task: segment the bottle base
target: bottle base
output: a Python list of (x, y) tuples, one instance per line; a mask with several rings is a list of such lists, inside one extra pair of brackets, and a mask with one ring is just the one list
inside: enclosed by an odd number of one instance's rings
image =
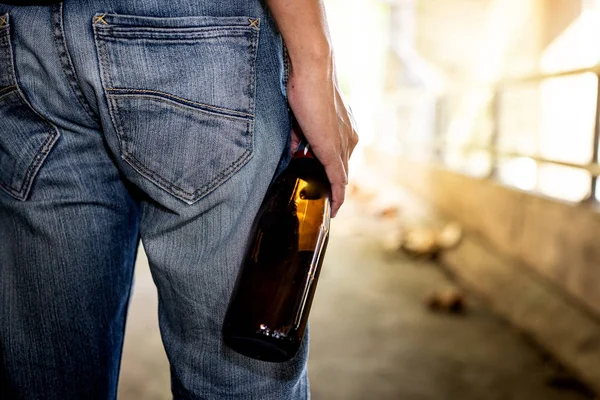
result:
[(280, 340), (274, 339), (260, 335), (252, 336), (231, 335), (225, 335), (224, 339), (227, 346), (241, 354), (254, 359), (270, 362), (283, 362), (291, 360), (297, 353), (298, 347), (292, 342), (285, 342)]

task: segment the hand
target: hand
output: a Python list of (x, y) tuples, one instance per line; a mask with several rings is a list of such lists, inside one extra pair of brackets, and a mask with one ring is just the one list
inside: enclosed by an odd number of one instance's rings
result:
[(292, 149), (296, 148), (303, 135), (311, 146), (312, 151), (323, 165), (331, 185), (332, 195), (332, 217), (335, 217), (345, 198), (345, 190), (348, 183), (348, 161), (358, 141), (355, 125), (350, 109), (345, 103), (338, 85), (333, 66), (333, 60), (327, 62), (323, 68), (315, 67), (305, 71), (292, 71), (288, 84), (288, 100), (301, 132), (297, 132), (297, 128), (292, 128)]

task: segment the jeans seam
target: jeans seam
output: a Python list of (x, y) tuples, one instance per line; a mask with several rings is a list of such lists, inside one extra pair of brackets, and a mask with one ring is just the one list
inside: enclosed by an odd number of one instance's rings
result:
[(283, 75), (283, 83), (285, 91), (286, 99), (287, 97), (287, 85), (289, 81), (290, 69), (290, 62), (288, 50), (284, 40), (282, 39), (282, 44), (283, 70), (284, 68)]
[(257, 25), (253, 29), (253, 33), (251, 42), (249, 50), (251, 58), (250, 67), (252, 72), (249, 83), (247, 92), (251, 94), (249, 108), (252, 115), (255, 115), (256, 91), (256, 60), (258, 53), (258, 46), (260, 30)]
[[(122, 359), (123, 354), (125, 334), (127, 319), (129, 313), (131, 298), (133, 290), (133, 282), (135, 270), (135, 263), (137, 256), (137, 251), (139, 248), (140, 241), (139, 226), (138, 227), (137, 240), (136, 253), (134, 256), (133, 265), (131, 269), (131, 273), (129, 279), (130, 284), (127, 296), (125, 311), (123, 321), (123, 327), (121, 333), (121, 338), (122, 338), (120, 350), (120, 359)], [(117, 381), (116, 381), (114, 397), (116, 400), (119, 383), (119, 379), (121, 375), (122, 362), (119, 362), (117, 369)]]
[[(17, 87), (16, 72), (14, 69), (14, 63), (12, 51), (12, 45), (9, 30), (3, 27), (0, 33), (0, 50), (4, 49), (5, 54), (9, 54), (6, 63), (8, 64), (3, 67), (9, 70), (8, 76), (9, 82), (9, 86), (2, 89), (5, 90), (11, 87)], [(0, 65), (0, 69), (4, 66)]]
[(1, 89), (0, 90), (0, 99), (1, 99), (7, 96), (17, 89), (17, 87), (16, 85), (13, 85), (5, 87)]
[(68, 84), (83, 110), (93, 122), (99, 125), (100, 123), (98, 118), (94, 113), (90, 105), (87, 101), (78, 83), (77, 77), (72, 60), (66, 42), (63, 21), (63, 4), (62, 2), (52, 6), (52, 23), (54, 39), (60, 63)]
[[(256, 25), (253, 24), (253, 34), (251, 44), (249, 49), (251, 58), (251, 62), (250, 66), (252, 73), (249, 84), (250, 101), (250, 105), (249, 109), (254, 116), (256, 113), (256, 95), (257, 97), (256, 84), (257, 76), (256, 60), (258, 56), (258, 46), (260, 34), (260, 19), (255, 20), (258, 21)], [(250, 127), (250, 147), (249, 151), (251, 156), (254, 152), (254, 138), (255, 134), (254, 129), (254, 124), (253, 121)]]
[[(100, 79), (103, 87), (112, 87), (112, 80), (109, 71), (109, 64), (108, 59), (109, 55), (105, 41), (99, 39), (97, 28), (98, 24), (92, 24), (95, 35), (94, 34), (94, 40), (96, 45), (100, 67)], [(109, 112), (109, 115), (114, 127), (117, 131), (116, 135), (120, 150), (123, 151), (124, 147), (123, 139), (119, 131), (120, 125), (116, 115), (118, 111), (113, 112)], [(107, 95), (108, 108), (111, 108), (110, 100)]]

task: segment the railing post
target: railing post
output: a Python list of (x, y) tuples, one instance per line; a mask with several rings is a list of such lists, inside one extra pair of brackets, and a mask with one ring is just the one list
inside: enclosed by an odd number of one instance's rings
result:
[(498, 167), (498, 143), (500, 132), (501, 101), (501, 84), (497, 84), (494, 88), (494, 92), (492, 100), (492, 129), (489, 146), (490, 152), (490, 168), (488, 178), (492, 179), (497, 177)]
[[(595, 120), (593, 136), (593, 141), (592, 156), (591, 163), (597, 165), (599, 162), (600, 129), (600, 73), (596, 73), (597, 81), (597, 91)], [(591, 182), (590, 195), (585, 201), (591, 202), (595, 202), (596, 197), (596, 192), (598, 184), (598, 176), (592, 174), (591, 178)]]

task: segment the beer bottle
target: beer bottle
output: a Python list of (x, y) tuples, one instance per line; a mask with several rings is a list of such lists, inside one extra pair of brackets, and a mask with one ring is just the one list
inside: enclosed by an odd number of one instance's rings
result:
[(280, 362), (290, 360), (297, 353), (303, 338), (311, 305), (315, 291), (328, 240), (331, 208), (331, 189), (324, 168), (310, 150), (309, 145), (303, 142), (295, 152), (288, 166), (271, 185), (255, 219), (245, 257), (226, 315), (223, 330), (225, 343), (231, 348), (246, 356), (265, 361)]

